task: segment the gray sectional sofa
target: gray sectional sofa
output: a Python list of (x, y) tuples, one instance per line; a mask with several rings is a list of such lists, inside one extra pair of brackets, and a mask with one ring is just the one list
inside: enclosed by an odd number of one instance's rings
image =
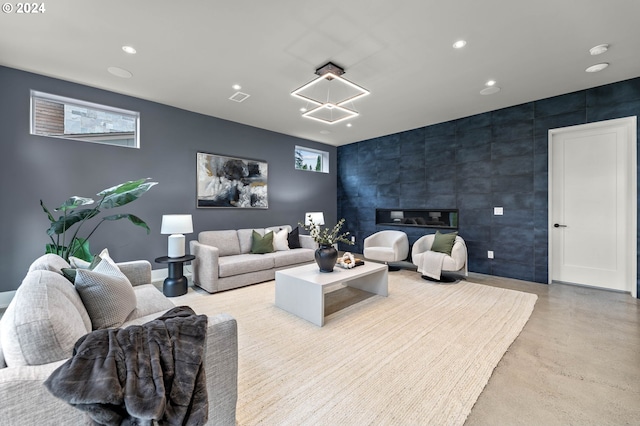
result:
[(194, 284), (211, 293), (232, 289), (274, 279), (276, 270), (287, 268), (314, 261), (315, 250), (318, 246), (309, 235), (298, 235), (301, 248), (285, 248), (276, 244), (273, 252), (262, 254), (251, 253), (253, 230), (263, 236), (270, 231), (277, 233), (285, 229), (287, 233), (292, 233), (292, 227), (287, 225), (264, 228), (256, 228), (232, 230), (203, 231), (198, 234), (198, 240), (190, 241), (190, 253), (196, 257), (192, 263)]
[[(32, 264), (0, 322), (0, 425), (70, 425), (93, 424), (87, 415), (50, 394), (43, 382), (72, 355), (75, 342), (81, 337), (91, 331), (94, 320), (89, 313), (91, 309), (85, 303), (74, 285), (61, 274), (61, 270), (71, 266), (58, 255), (48, 254), (39, 258)], [(237, 346), (237, 327), (235, 319), (225, 313), (208, 318), (206, 342), (205, 370), (209, 401), (209, 425), (235, 425), (238, 357)], [(158, 317), (176, 306), (151, 284), (151, 264), (145, 260), (115, 264), (132, 285), (135, 296), (134, 309), (119, 327), (145, 323)]]

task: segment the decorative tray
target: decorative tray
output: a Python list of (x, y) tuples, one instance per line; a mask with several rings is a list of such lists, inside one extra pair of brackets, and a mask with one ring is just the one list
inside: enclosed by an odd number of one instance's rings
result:
[(344, 255), (341, 259), (340, 257), (336, 263), (336, 266), (338, 266), (344, 269), (351, 269), (358, 266), (364, 265), (364, 261), (361, 259), (345, 256)]

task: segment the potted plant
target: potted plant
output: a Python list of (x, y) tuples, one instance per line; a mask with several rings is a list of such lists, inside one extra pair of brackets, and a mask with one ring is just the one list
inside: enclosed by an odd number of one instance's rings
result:
[(90, 198), (75, 196), (70, 197), (60, 206), (53, 210), (63, 213), (57, 220), (40, 199), (40, 204), (51, 223), (47, 232), (52, 242), (47, 244), (45, 252), (57, 254), (68, 261), (70, 255), (89, 261), (93, 258), (89, 250), (89, 238), (104, 221), (114, 221), (126, 218), (135, 225), (145, 228), (149, 235), (150, 229), (143, 220), (132, 214), (122, 213), (101, 217), (99, 222), (88, 233), (83, 239), (79, 235), (79, 231), (87, 221), (98, 216), (102, 209), (109, 209), (123, 206), (136, 200), (158, 182), (147, 182), (149, 178), (126, 182), (101, 191), (96, 195), (101, 197), (96, 206), (92, 208), (85, 208), (76, 210), (80, 207), (93, 204), (94, 200)]
[(310, 235), (319, 246), (315, 253), (315, 259), (320, 269), (320, 272), (332, 272), (337, 260), (338, 254), (337, 249), (333, 246), (339, 242), (351, 245), (354, 244), (348, 238), (349, 232), (339, 233), (345, 221), (344, 217), (332, 228), (322, 228), (313, 222), (313, 218), (310, 214), (308, 220), (308, 225), (299, 223), (304, 229), (309, 231)]

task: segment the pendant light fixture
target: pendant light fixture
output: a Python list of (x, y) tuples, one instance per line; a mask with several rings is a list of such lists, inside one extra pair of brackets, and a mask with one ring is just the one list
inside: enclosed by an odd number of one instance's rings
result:
[(343, 68), (329, 62), (316, 70), (317, 78), (293, 91), (291, 95), (308, 103), (302, 116), (327, 124), (334, 124), (354, 117), (359, 114), (353, 107), (353, 102), (369, 94), (368, 90), (342, 77), (345, 72)]

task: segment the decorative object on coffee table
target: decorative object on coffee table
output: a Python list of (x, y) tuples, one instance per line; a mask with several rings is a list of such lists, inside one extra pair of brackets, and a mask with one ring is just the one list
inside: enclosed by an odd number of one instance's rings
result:
[(362, 259), (355, 258), (353, 254), (349, 252), (345, 252), (341, 258), (340, 257), (336, 263), (337, 267), (338, 266), (345, 269), (351, 269), (357, 266), (365, 265)]
[(337, 260), (338, 253), (335, 247), (326, 245), (321, 245), (315, 252), (315, 259), (320, 269), (320, 272), (332, 272)]
[(316, 223), (312, 214), (308, 214), (304, 224), (299, 223), (304, 229), (309, 231), (312, 238), (319, 246), (315, 253), (315, 259), (319, 267), (321, 272), (332, 272), (337, 260), (338, 254), (335, 246), (339, 241), (349, 245), (354, 244), (347, 238), (350, 232), (339, 233), (345, 221), (343, 217), (331, 230), (322, 227)]
[(188, 289), (188, 280), (183, 274), (183, 264), (195, 259), (195, 255), (185, 255), (185, 256), (174, 258), (167, 256), (157, 257), (154, 262), (161, 263), (168, 263), (168, 277), (164, 280), (163, 287), (163, 294), (168, 297), (180, 296), (186, 294)]

